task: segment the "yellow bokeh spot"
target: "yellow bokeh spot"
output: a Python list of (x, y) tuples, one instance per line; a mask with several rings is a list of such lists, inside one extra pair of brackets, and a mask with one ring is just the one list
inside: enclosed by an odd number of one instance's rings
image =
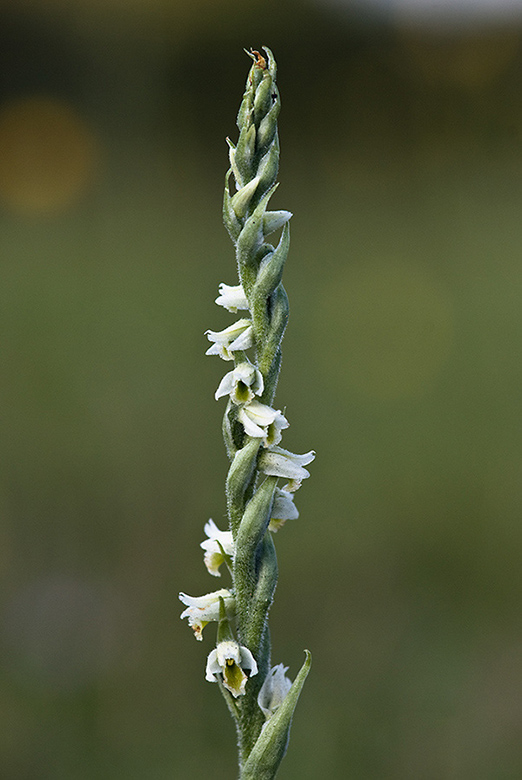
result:
[(418, 395), (433, 381), (449, 352), (452, 330), (452, 308), (446, 293), (425, 269), (404, 263), (391, 262), (352, 268), (328, 284), (324, 291), (319, 312), (320, 316), (321, 338), (323, 344), (332, 343), (333, 350), (327, 354), (329, 369), (341, 373), (336, 379), (366, 397), (383, 400), (407, 398)]
[(0, 201), (11, 210), (28, 215), (49, 215), (61, 212), (74, 203), (92, 182), (98, 156), (96, 140), (87, 125), (71, 106), (59, 100), (43, 96), (32, 96), (9, 101), (0, 106)]

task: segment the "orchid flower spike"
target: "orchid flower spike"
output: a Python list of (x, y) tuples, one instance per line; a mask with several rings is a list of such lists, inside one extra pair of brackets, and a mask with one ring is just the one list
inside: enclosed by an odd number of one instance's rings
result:
[[(232, 580), (231, 586), (196, 598), (180, 593), (186, 617), (198, 640), (208, 622), (217, 622), (217, 641), (207, 657), (205, 676), (209, 682), (216, 682), (236, 723), (240, 780), (273, 780), (286, 752), (294, 710), (312, 662), (309, 653), (292, 684), (282, 664), (270, 667), (271, 647), (268, 619), (278, 577), (278, 566), (273, 534), (287, 521), (299, 517), (293, 494), (310, 474), (305, 467), (313, 461), (316, 453), (295, 454), (279, 446), (290, 422), (274, 402), (282, 359), (282, 342), (289, 316), (288, 296), (281, 281), (290, 245), (290, 210), (269, 210), (269, 201), (278, 187), (279, 147), (277, 120), (281, 104), (276, 83), (276, 64), (271, 51), (263, 46), (263, 53), (253, 49), (247, 52), (252, 61), (237, 119), (239, 135), (236, 143), (229, 139), (229, 165), (223, 193), (223, 222), (234, 245), (235, 262), (239, 277), (235, 285), (220, 284), (216, 303), (234, 315), (243, 310), (249, 314), (220, 331), (205, 331), (211, 344), (206, 353), (234, 363), (218, 385), (214, 398), (227, 397), (222, 429), (230, 465), (226, 480), (227, 530), (221, 530), (211, 519), (205, 524), (204, 563), (210, 575), (219, 577), (224, 563)], [(268, 243), (274, 231), (280, 231), (277, 243)]]

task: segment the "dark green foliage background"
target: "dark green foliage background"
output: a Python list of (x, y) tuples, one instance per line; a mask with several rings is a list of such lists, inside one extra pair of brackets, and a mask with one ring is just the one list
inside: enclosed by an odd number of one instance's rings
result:
[(295, 676), (308, 646), (315, 660), (294, 720), (290, 750), (279, 775), (283, 779), (424, 780), (515, 780), (522, 775), (522, 443), (521, 434), (522, 252), (522, 27), (438, 35), (305, 2), (120, 2), (33, 3), (25, 1), (1, 7), (1, 100), (41, 91), (69, 102), (93, 131), (101, 153), (96, 180), (71, 206), (52, 216), (21, 215), (5, 205), (0, 212), (1, 627), (0, 774), (8, 780), (234, 778), (236, 737), (217, 687), (204, 682), (204, 663), (213, 641), (213, 626), (199, 645), (179, 618), (178, 590), (197, 595), (227, 584), (208, 577), (198, 545), (208, 516), (223, 526), (226, 461), (219, 427), (224, 404), (212, 400), (225, 364), (205, 356), (204, 329), (221, 329), (232, 320), (213, 304), (219, 282), (235, 283), (233, 252), (220, 217), (226, 148), (250, 63), (241, 47), (269, 45), (277, 57), (282, 98), (280, 186), (272, 206), (293, 210), (291, 251), (284, 279), (292, 307), (277, 402), (292, 422), (283, 444), (295, 452), (317, 449), (312, 476), (296, 497), (302, 515), (276, 536), (281, 574), (272, 616), (274, 662), (284, 662)]

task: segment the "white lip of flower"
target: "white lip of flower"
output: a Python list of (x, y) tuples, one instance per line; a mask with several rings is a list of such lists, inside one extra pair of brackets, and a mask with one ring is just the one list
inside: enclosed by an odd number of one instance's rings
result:
[(231, 617), (235, 614), (235, 601), (234, 597), (230, 591), (226, 589), (222, 589), (199, 597), (193, 597), (181, 592), (178, 597), (187, 608), (183, 612), (180, 617), (182, 619), (187, 617), (189, 625), (194, 631), (195, 638), (201, 642), (203, 628), (210, 622), (215, 621), (219, 621), (219, 598), (223, 598), (227, 615)]
[[(207, 659), (206, 672), (206, 680), (210, 682), (216, 682), (216, 675), (222, 675), (223, 684), (232, 694), (236, 698), (244, 694), (247, 680), (258, 673), (257, 664), (251, 652), (245, 647), (240, 645), (235, 641), (230, 639), (218, 643), (217, 647), (211, 651)], [(249, 670), (248, 677), (244, 670)]]
[(289, 425), (288, 421), (281, 412), (254, 400), (240, 408), (238, 415), (239, 421), (243, 424), (246, 434), (255, 438), (262, 438), (265, 446), (269, 446), (273, 442), (279, 442), (281, 439), (281, 430), (287, 428)]
[(224, 376), (218, 388), (215, 393), (216, 400), (225, 395), (229, 395), (232, 401), (238, 404), (248, 403), (257, 395), (261, 395), (264, 388), (263, 378), (259, 370), (251, 364), (247, 362), (242, 362)]
[(269, 531), (276, 532), (281, 529), (287, 520), (293, 520), (299, 518), (299, 512), (294, 503), (294, 498), (292, 493), (284, 489), (276, 488), (275, 492), (273, 505), (269, 527)]
[(251, 320), (247, 319), (240, 319), (235, 323), (221, 331), (217, 332), (208, 330), (204, 333), (210, 341), (213, 342), (212, 346), (206, 351), (206, 355), (218, 355), (224, 359), (229, 361), (234, 359), (233, 352), (239, 350), (245, 350), (254, 345), (253, 332)]
[(205, 525), (204, 530), (208, 538), (201, 543), (200, 547), (205, 550), (204, 558), (204, 562), (210, 574), (217, 577), (221, 576), (219, 569), (221, 565), (225, 562), (225, 555), (233, 559), (234, 551), (234, 545), (232, 532), (228, 531), (221, 531), (211, 518)]
[(220, 282), (219, 289), (219, 296), (216, 298), (215, 303), (225, 308), (230, 312), (235, 314), (239, 310), (248, 310), (249, 306), (242, 285), (230, 286)]
[(258, 695), (258, 704), (268, 720), (272, 716), (283, 701), (291, 688), (292, 683), (286, 675), (288, 668), (283, 666), (283, 664), (278, 664), (272, 668), (267, 675)]
[(292, 453), (276, 446), (274, 446), (262, 453), (259, 460), (259, 467), (261, 471), (267, 475), (290, 479), (290, 482), (283, 488), (288, 492), (294, 492), (300, 487), (302, 480), (307, 478), (311, 475), (304, 467), (313, 461), (315, 457), (315, 452), (313, 451), (300, 455)]

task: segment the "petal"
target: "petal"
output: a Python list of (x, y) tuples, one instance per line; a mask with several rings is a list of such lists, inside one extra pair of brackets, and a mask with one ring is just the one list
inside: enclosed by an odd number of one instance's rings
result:
[(217, 650), (215, 647), (209, 654), (207, 659), (205, 679), (210, 682), (217, 682), (215, 675), (221, 672), (221, 669), (217, 661)]
[(224, 376), (219, 385), (214, 395), (216, 400), (233, 392), (235, 384), (235, 371), (230, 371)]
[(248, 648), (242, 646), (240, 647), (241, 659), (241, 664), (242, 668), (250, 670), (250, 676), (254, 676), (258, 673), (258, 669), (257, 664), (251, 652)]
[(210, 518), (204, 527), (204, 531), (208, 538), (215, 538), (218, 533), (222, 533), (217, 526), (214, 521)]
[(251, 403), (244, 407), (245, 414), (256, 424), (263, 426), (267, 426), (274, 422), (274, 421), (280, 412), (270, 407), (257, 401), (252, 401)]
[(263, 438), (265, 435), (265, 431), (255, 423), (253, 421), (247, 414), (245, 411), (245, 406), (238, 412), (238, 417), (239, 421), (243, 424), (246, 434), (254, 438)]
[(254, 343), (253, 332), (252, 326), (250, 326), (243, 331), (228, 347), (230, 351), (246, 350), (252, 347)]

